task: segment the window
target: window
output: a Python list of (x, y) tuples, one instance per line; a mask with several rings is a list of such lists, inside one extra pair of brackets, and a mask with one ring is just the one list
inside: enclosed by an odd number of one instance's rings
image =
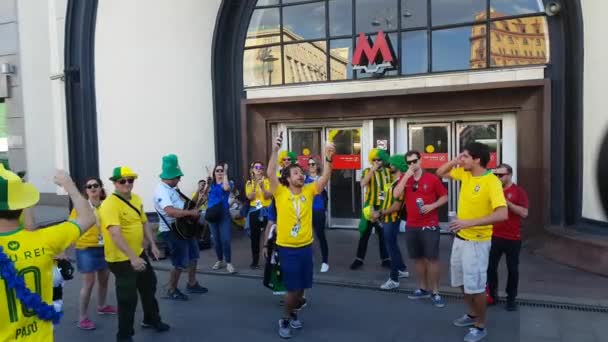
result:
[(0, 162), (5, 164), (5, 166), (8, 166), (8, 130), (7, 123), (6, 108), (5, 104), (1, 98), (0, 100)]
[[(518, 59), (522, 64), (537, 64), (548, 63), (549, 59), (544, 57), (549, 46), (547, 23), (542, 3), (536, 0), (258, 0), (250, 20), (244, 45), (243, 64), (243, 82), (246, 87), (262, 87), (278, 85), (349, 80), (488, 68), (495, 66), (518, 65), (514, 56), (530, 56), (526, 60)], [(386, 69), (381, 75), (361, 70), (354, 71), (351, 63), (359, 33), (363, 33), (374, 40), (381, 29), (385, 33), (396, 59), (394, 69)], [(508, 43), (512, 47), (510, 55), (506, 47)], [(529, 45), (536, 45), (532, 51)]]

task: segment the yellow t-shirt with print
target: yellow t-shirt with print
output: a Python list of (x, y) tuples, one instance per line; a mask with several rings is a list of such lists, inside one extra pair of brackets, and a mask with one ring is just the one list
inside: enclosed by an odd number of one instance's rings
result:
[(130, 259), (116, 246), (109, 233), (108, 227), (113, 226), (120, 226), (122, 235), (127, 244), (135, 254), (139, 256), (143, 252), (144, 224), (148, 221), (143, 208), (143, 204), (141, 198), (135, 194), (131, 195), (130, 203), (140, 211), (139, 216), (136, 211), (114, 194), (105, 199), (99, 209), (100, 226), (104, 240), (105, 259), (109, 262), (117, 262), (126, 261)]
[[(492, 172), (487, 172), (481, 176), (475, 177), (469, 172), (460, 167), (451, 170), (450, 174), (451, 178), (461, 182), (457, 215), (458, 219), (465, 220), (482, 218), (491, 215), (496, 208), (506, 206), (502, 185), (499, 179)], [(492, 234), (492, 225), (487, 225), (483, 226), (476, 226), (461, 230), (457, 234), (464, 239), (474, 241), (486, 241), (491, 240)]]
[[(97, 224), (92, 225), (78, 240), (75, 247), (78, 249), (83, 249), (95, 247), (103, 247), (103, 238), (101, 234), (100, 230)], [(75, 208), (73, 208), (69, 216), (68, 220), (74, 220), (78, 216)], [(99, 209), (94, 207), (94, 213), (98, 221), (99, 215)]]
[[(75, 222), (65, 222), (60, 224), (37, 230), (27, 230), (22, 228), (8, 233), (0, 233), (0, 244), (3, 248), (4, 253), (13, 261), (18, 274), (24, 278), (28, 288), (34, 292), (40, 294), (43, 301), (48, 304), (52, 304), (53, 288), (53, 270), (55, 263), (53, 258), (62, 252), (79, 238), (81, 233), (80, 227)], [(53, 342), (53, 329), (52, 322), (39, 319), (33, 312), (26, 309), (17, 298), (14, 290), (7, 292), (7, 285), (4, 279), (0, 278), (0, 342), (25, 340), (35, 342)]]
[[(306, 246), (312, 244), (313, 240), (312, 217), (312, 213), (313, 199), (317, 192), (316, 182), (304, 185), (300, 194), (294, 195), (288, 187), (281, 185), (277, 186), (274, 195), (277, 212), (277, 239), (276, 244), (283, 247), (290, 247), (294, 248)], [(295, 207), (300, 207), (300, 220), (298, 221)], [(293, 229), (299, 222), (299, 229)]]
[[(250, 205), (255, 208), (257, 205), (258, 200), (263, 207), (267, 207), (271, 205), (272, 200), (271, 198), (267, 199), (264, 198), (264, 194), (262, 190), (257, 184), (257, 182), (249, 180), (246, 184), (246, 195), (248, 196), (255, 191), (257, 191), (255, 199), (250, 201)], [(263, 187), (267, 192), (270, 188), (270, 184), (269, 180), (265, 178), (263, 181)]]

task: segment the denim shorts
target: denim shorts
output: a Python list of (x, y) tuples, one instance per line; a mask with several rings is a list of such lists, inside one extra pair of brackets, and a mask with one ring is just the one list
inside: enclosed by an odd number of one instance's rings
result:
[(280, 265), (284, 283), (288, 291), (297, 291), (312, 288), (313, 276), (313, 256), (312, 245), (308, 245), (308, 246), (296, 248), (284, 247), (278, 247)]
[(90, 273), (104, 270), (108, 268), (108, 266), (105, 260), (104, 251), (104, 247), (89, 247), (91, 248), (80, 249), (76, 249), (75, 255), (76, 259), (77, 268), (80, 273)]
[(161, 232), (161, 238), (168, 243), (170, 251), (173, 268), (185, 270), (191, 265), (196, 263), (199, 258), (199, 247), (197, 239), (180, 239), (173, 231)]

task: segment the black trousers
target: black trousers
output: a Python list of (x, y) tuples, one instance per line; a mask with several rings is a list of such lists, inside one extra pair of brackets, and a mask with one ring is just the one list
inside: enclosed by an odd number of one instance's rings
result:
[(519, 275), (519, 259), (521, 247), (521, 240), (510, 240), (497, 237), (493, 237), (489, 258), (487, 277), (489, 290), (491, 295), (496, 299), (498, 288), (498, 265), (503, 254), (505, 254), (508, 273), (506, 291), (508, 300), (515, 300), (517, 295)]
[(262, 221), (259, 220), (261, 210), (257, 210), (250, 213), (249, 218), (249, 223), (251, 234), (250, 238), (251, 242), (252, 262), (253, 264), (257, 265), (259, 264), (260, 250), (260, 240), (263, 232), (268, 222), (267, 217), (264, 217)]
[(159, 313), (159, 307), (155, 295), (157, 281), (155, 273), (145, 253), (139, 256), (147, 262), (144, 272), (136, 272), (132, 267), (129, 261), (117, 262), (108, 262), (109, 269), (115, 276), (115, 285), (118, 308), (118, 321), (119, 319), (117, 338), (118, 340), (130, 337), (134, 335), (134, 318), (137, 305), (137, 294), (139, 293), (143, 309), (144, 317), (143, 319), (144, 323), (153, 325), (158, 324), (161, 320)]
[(380, 257), (382, 261), (389, 259), (384, 237), (383, 227), (379, 224), (373, 224), (367, 220), (367, 228), (364, 233), (359, 240), (357, 251), (357, 259), (363, 261), (365, 258), (368, 246), (368, 243), (374, 226), (378, 238), (379, 246)]
[(325, 210), (313, 210), (313, 229), (317, 239), (319, 241), (323, 263), (328, 263), (328, 244), (325, 232), (326, 224), (326, 214)]

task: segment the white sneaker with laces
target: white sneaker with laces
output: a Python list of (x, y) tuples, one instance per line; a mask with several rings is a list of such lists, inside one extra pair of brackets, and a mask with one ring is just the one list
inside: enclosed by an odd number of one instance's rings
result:
[(392, 290), (400, 287), (400, 283), (392, 280), (393, 279), (388, 279), (385, 283), (380, 286), (380, 289), (385, 290)]
[(487, 336), (487, 329), (483, 329), (481, 330), (474, 327), (473, 328), (469, 328), (469, 333), (464, 337), (464, 341), (467, 342), (477, 342), (481, 340)]
[(321, 273), (325, 273), (328, 272), (330, 267), (329, 266), (327, 263), (322, 263), (320, 271)]
[(228, 263), (226, 267), (227, 268), (227, 272), (231, 274), (233, 274), (237, 272), (233, 265), (230, 263)]
[(212, 267), (213, 270), (218, 270), (224, 267), (224, 265), (223, 261), (217, 261)]

